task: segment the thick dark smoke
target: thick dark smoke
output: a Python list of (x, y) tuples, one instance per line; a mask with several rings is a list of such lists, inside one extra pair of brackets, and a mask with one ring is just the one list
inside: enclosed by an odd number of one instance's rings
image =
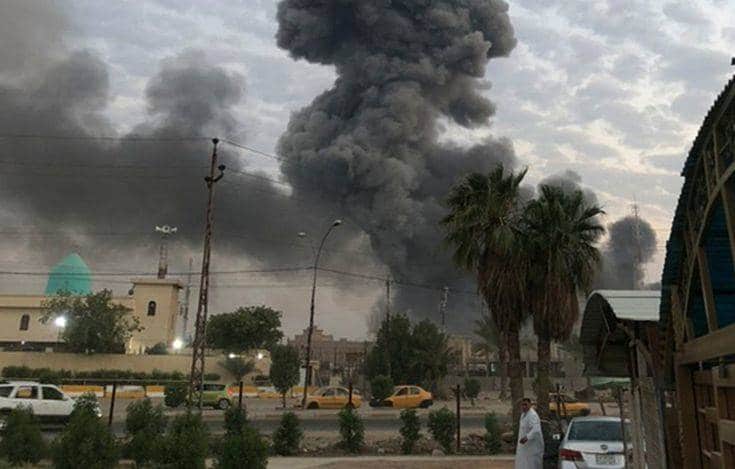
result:
[[(441, 250), (441, 235), (437, 223), (445, 211), (441, 203), (452, 183), (469, 171), (487, 171), (501, 161), (510, 167), (516, 159), (510, 141), (492, 139), (468, 149), (438, 143), (437, 120), (444, 118), (466, 128), (486, 124), (495, 111), (493, 105), (478, 92), (489, 59), (508, 55), (516, 44), (505, 1), (497, 0), (359, 0), (283, 0), (278, 7), (278, 44), (295, 58), (335, 67), (338, 77), (334, 85), (293, 116), (278, 148), (287, 159), (281, 168), (297, 196), (316, 201), (337, 201), (350, 219), (368, 234), (373, 248), (395, 278), (435, 286), (447, 285), (456, 290), (473, 290), (463, 275), (452, 267), (448, 252)], [(393, 309), (409, 311), (415, 316), (437, 318), (441, 292), (399, 285), (393, 300)], [(470, 323), (477, 309), (475, 297), (450, 292), (447, 318), (455, 327)]]
[[(205, 206), (205, 176), (212, 147), (210, 140), (188, 140), (192, 137), (242, 135), (232, 111), (244, 98), (245, 78), (209, 62), (202, 52), (186, 51), (162, 61), (158, 73), (149, 80), (145, 90), (148, 116), (120, 140), (94, 140), (89, 137), (116, 135), (114, 126), (105, 118), (110, 97), (108, 66), (93, 52), (65, 50), (63, 44), (64, 19), (51, 2), (4, 2), (0, 8), (0, 38), (3, 44), (0, 60), (0, 189), (2, 195), (3, 249), (10, 253), (24, 241), (30, 252), (42, 254), (47, 265), (73, 249), (79, 250), (95, 270), (110, 270), (110, 263), (123, 262), (122, 268), (155, 271), (158, 240), (152, 227), (167, 224), (179, 227), (176, 242), (199, 253)], [(302, 265), (311, 260), (311, 249), (295, 235), (302, 230), (313, 233), (323, 230), (325, 221), (340, 216), (339, 210), (326, 204), (308, 208), (288, 194), (287, 187), (262, 175), (243, 175), (242, 169), (252, 173), (230, 147), (220, 144), (220, 158), (230, 168), (218, 187), (215, 255), (232, 266), (255, 262), (268, 267)], [(333, 253), (354, 244), (357, 228), (347, 224), (332, 240), (324, 261), (335, 263), (341, 258)], [(179, 270), (186, 266), (180, 255), (173, 259)], [(19, 270), (35, 270), (24, 264)], [(20, 227), (18, 235), (7, 234)]]
[(650, 261), (656, 250), (656, 234), (649, 222), (639, 217), (627, 216), (616, 221), (608, 227), (609, 237), (604, 253), (603, 267), (600, 280), (600, 288), (619, 289), (643, 289), (644, 269), (645, 264)]
[[(607, 228), (608, 239), (602, 249), (602, 261), (598, 277), (595, 282), (595, 288), (614, 289), (638, 289), (643, 288), (644, 270), (645, 264), (650, 261), (656, 250), (656, 240), (655, 233), (649, 222), (640, 217), (629, 216), (620, 219), (611, 224)], [(542, 180), (539, 185), (551, 185), (563, 188), (567, 190), (582, 190), (588, 203), (593, 204), (599, 204), (597, 195), (591, 189), (581, 187), (582, 179), (579, 174), (570, 170), (550, 176)], [(655, 284), (645, 288), (655, 288)], [(598, 221), (603, 224), (603, 219)]]

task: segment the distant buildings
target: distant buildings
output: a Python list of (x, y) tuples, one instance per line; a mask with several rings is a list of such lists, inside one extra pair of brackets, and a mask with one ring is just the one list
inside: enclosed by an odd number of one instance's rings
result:
[[(92, 274), (85, 262), (78, 254), (74, 253), (61, 260), (50, 272), (44, 294), (36, 295), (4, 294), (0, 296), (0, 347), (13, 350), (41, 350), (52, 349), (58, 346), (63, 321), (50, 321), (44, 324), (39, 321), (44, 312), (42, 306), (44, 301), (62, 291), (67, 291), (73, 294), (85, 295), (91, 292), (91, 280)], [(131, 309), (131, 314), (139, 320), (143, 330), (135, 332), (126, 346), (126, 353), (142, 353), (160, 342), (170, 347), (174, 339), (177, 314), (179, 310), (178, 294), (181, 286), (177, 280), (150, 278), (131, 279), (131, 287), (129, 296), (113, 298), (114, 301)]]
[[(366, 354), (369, 349), (370, 343), (365, 341), (360, 341), (348, 340), (343, 338), (335, 340), (331, 334), (326, 334), (322, 329), (315, 327), (312, 336), (312, 349), (311, 356), (313, 362), (317, 362), (318, 368), (324, 370), (351, 369), (353, 370), (360, 367)], [(288, 344), (297, 348), (304, 354), (306, 349), (308, 332), (308, 329), (304, 329), (302, 333), (295, 335), (293, 339), (288, 339)]]

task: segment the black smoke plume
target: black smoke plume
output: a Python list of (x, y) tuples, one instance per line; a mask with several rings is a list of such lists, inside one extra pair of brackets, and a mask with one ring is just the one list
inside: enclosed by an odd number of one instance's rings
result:
[[(19, 252), (32, 253), (37, 263), (49, 265), (71, 250), (78, 250), (95, 271), (119, 269), (155, 271), (158, 239), (152, 228), (164, 224), (177, 226), (178, 255), (172, 256), (173, 272), (187, 268), (185, 252), (191, 252), (198, 262), (206, 201), (204, 180), (212, 147), (209, 138), (244, 134), (232, 112), (244, 98), (245, 78), (209, 62), (203, 52), (186, 51), (162, 61), (158, 73), (149, 80), (145, 89), (147, 116), (127, 133), (118, 133), (106, 116), (111, 99), (108, 66), (92, 51), (63, 48), (66, 21), (52, 2), (4, 2), (0, 8), (0, 38), (4, 44), (0, 56), (0, 193), (3, 199), (0, 214), (3, 226), (2, 249), (6, 261)], [(253, 264), (273, 267), (304, 265), (311, 261), (311, 248), (296, 236), (299, 231), (320, 232), (325, 222), (340, 215), (340, 211), (325, 204), (307, 207), (289, 195), (288, 185), (248, 168), (241, 154), (220, 143), (220, 161), (228, 165), (226, 177), (217, 187), (216, 255), (220, 265), (246, 267)], [(341, 259), (333, 253), (357, 243), (355, 225), (347, 225), (334, 237), (324, 260)], [(16, 270), (38, 270), (21, 256)]]
[(615, 289), (643, 289), (644, 270), (645, 264), (650, 261), (656, 251), (656, 235), (650, 223), (640, 217), (628, 216), (615, 221), (608, 228), (609, 238), (604, 251), (603, 266), (599, 282), (600, 288)]
[[(441, 248), (442, 235), (437, 224), (445, 210), (441, 203), (452, 183), (470, 171), (486, 172), (500, 161), (510, 167), (515, 159), (510, 141), (492, 139), (468, 149), (439, 142), (438, 121), (448, 120), (453, 125), (472, 127), (487, 124), (495, 107), (478, 92), (489, 59), (508, 55), (516, 43), (504, 0), (395, 0), (284, 0), (279, 4), (277, 41), (295, 58), (335, 67), (338, 76), (333, 87), (314, 99), (310, 105), (294, 113), (278, 148), (286, 159), (281, 168), (297, 196), (313, 201), (318, 206), (326, 201), (337, 202), (347, 216), (369, 235), (371, 246), (397, 281), (451, 288), (447, 309), (448, 322), (458, 327), (471, 322), (477, 311), (476, 298), (459, 292), (474, 289), (463, 274), (452, 267), (449, 254)], [(392, 308), (437, 320), (442, 291), (397, 284)]]

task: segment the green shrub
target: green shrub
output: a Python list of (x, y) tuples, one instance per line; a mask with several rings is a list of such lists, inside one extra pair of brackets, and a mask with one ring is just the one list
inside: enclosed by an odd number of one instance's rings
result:
[(19, 465), (25, 463), (36, 463), (42, 458), (45, 453), (45, 443), (42, 436), (39, 424), (33, 413), (32, 409), (21, 406), (11, 411), (5, 419), (5, 426), (2, 432), (2, 440), (0, 440), (0, 455), (13, 465)]
[(481, 389), (481, 385), (479, 380), (472, 378), (468, 378), (464, 380), (464, 393), (466, 397), (470, 399), (472, 407), (474, 405), (474, 401), (477, 397)]
[(416, 443), (420, 437), (420, 421), (415, 409), (406, 409), (401, 412), (400, 417), (402, 425), (399, 431), (402, 437), (402, 442), (401, 447), (404, 454), (411, 454)]
[[(124, 380), (156, 384), (162, 381), (178, 381), (183, 380), (187, 377), (179, 371), (167, 372), (159, 370), (154, 370), (150, 373), (129, 370), (109, 369), (101, 369), (89, 371), (74, 371), (61, 369), (37, 368), (31, 368), (24, 366), (7, 366), (2, 369), (2, 376), (7, 378), (30, 379), (53, 383), (58, 383), (64, 380), (75, 380), (79, 381), (90, 380)], [(215, 373), (204, 374), (204, 381), (219, 381), (221, 377)]]
[(165, 343), (161, 342), (159, 342), (154, 345), (146, 350), (146, 354), (151, 355), (167, 355), (168, 353), (168, 349)]
[(178, 407), (186, 402), (188, 395), (188, 385), (185, 383), (175, 383), (164, 386), (164, 404), (168, 407)]
[(500, 452), (502, 448), (502, 438), (501, 440), (502, 433), (495, 413), (486, 414), (484, 424), (486, 432), (484, 439), (486, 448), (489, 454), (496, 454)]
[(161, 405), (153, 406), (150, 399), (146, 398), (134, 402), (127, 407), (126, 428), (129, 439), (125, 449), (126, 457), (134, 460), (137, 466), (141, 466), (153, 459), (162, 442), (163, 436), (166, 429), (167, 419)]
[(168, 432), (163, 439), (156, 456), (156, 460), (161, 467), (180, 469), (204, 469), (209, 447), (209, 434), (200, 414), (187, 412), (176, 417), (172, 421)]
[(378, 375), (373, 378), (370, 383), (372, 397), (380, 401), (384, 400), (392, 394), (394, 389), (394, 385), (390, 376), (382, 375)]
[(276, 430), (273, 435), (273, 449), (276, 454), (284, 456), (292, 456), (298, 453), (303, 436), (303, 432), (300, 427), (300, 421), (296, 414), (292, 412), (287, 412), (282, 415), (279, 427)]
[(98, 469), (107, 469), (116, 466), (118, 459), (119, 453), (116, 441), (106, 425), (91, 411), (89, 405), (81, 405), (76, 408), (72, 414), (70, 421), (53, 445), (52, 454), (53, 464), (56, 469), (75, 469), (79, 468)]
[(428, 418), (428, 427), (432, 436), (441, 446), (445, 453), (451, 453), (453, 450), (453, 445), (456, 429), (456, 423), (455, 414), (445, 407), (444, 408), (430, 412)]
[(100, 413), (100, 406), (97, 398), (95, 394), (91, 392), (87, 392), (76, 398), (73, 409), (72, 414), (73, 415), (77, 413), (84, 412), (88, 413), (95, 416), (95, 417), (99, 417)]
[(361, 418), (353, 408), (345, 408), (338, 413), (341, 440), (339, 444), (344, 449), (352, 453), (358, 453), (364, 444), (364, 425)]
[(216, 467), (220, 469), (239, 469), (243, 468), (252, 469), (266, 469), (268, 457), (268, 445), (256, 430), (246, 425), (242, 429), (240, 433), (234, 433), (225, 435), (217, 455), (217, 460)]
[(231, 407), (225, 412), (224, 423), (225, 430), (227, 434), (241, 434), (247, 425), (247, 414), (245, 408)]

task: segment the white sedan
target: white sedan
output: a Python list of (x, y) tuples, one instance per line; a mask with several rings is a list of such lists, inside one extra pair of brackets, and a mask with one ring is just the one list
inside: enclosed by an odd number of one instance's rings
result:
[[(625, 467), (624, 450), (621, 422), (620, 417), (577, 417), (572, 420), (559, 447), (559, 469), (566, 469), (616, 469)], [(629, 436), (627, 448), (630, 455), (631, 449), (631, 444)], [(630, 423), (626, 421), (626, 434)]]

